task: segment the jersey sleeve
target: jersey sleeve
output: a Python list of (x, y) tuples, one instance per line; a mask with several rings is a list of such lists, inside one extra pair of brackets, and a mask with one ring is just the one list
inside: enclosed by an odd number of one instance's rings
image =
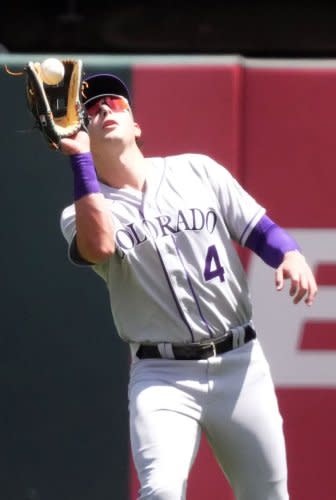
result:
[(68, 244), (68, 257), (71, 262), (77, 265), (84, 265), (88, 266), (91, 264), (86, 261), (82, 259), (78, 251), (76, 243), (76, 227), (75, 212), (75, 208), (74, 203), (64, 209), (61, 215), (60, 222), (61, 231), (64, 237)]
[(70, 245), (76, 233), (75, 213), (75, 209), (74, 205), (70, 205), (63, 210), (61, 214), (60, 221), (60, 226), (63, 236), (69, 245)]
[(224, 219), (232, 238), (243, 246), (252, 230), (266, 212), (266, 209), (257, 202), (241, 185), (237, 180), (226, 168), (210, 158), (206, 156), (205, 167), (209, 181), (219, 201)]
[(61, 231), (64, 237), (68, 244), (68, 257), (71, 263), (75, 265), (83, 267), (84, 266), (92, 268), (102, 279), (106, 281), (107, 274), (108, 270), (108, 263), (106, 262), (98, 264), (94, 264), (89, 262), (82, 258), (77, 248), (76, 239), (76, 225), (75, 208), (74, 203), (64, 209), (61, 214), (60, 223)]

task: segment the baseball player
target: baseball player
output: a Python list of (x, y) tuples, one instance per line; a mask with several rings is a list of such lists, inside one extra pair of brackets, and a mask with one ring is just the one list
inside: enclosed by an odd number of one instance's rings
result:
[(129, 388), (130, 433), (133, 457), (140, 483), (139, 500), (185, 500), (189, 472), (195, 458), (203, 430), (221, 468), (230, 482), (236, 498), (240, 500), (288, 500), (286, 454), (282, 423), (270, 370), (253, 324), (250, 296), (246, 276), (235, 249), (235, 242), (250, 249), (275, 270), (275, 287), (281, 291), (287, 278), (290, 282), (290, 294), (295, 304), (302, 301), (311, 306), (317, 291), (315, 279), (296, 241), (265, 214), (266, 210), (242, 188), (228, 170), (206, 155), (194, 154), (146, 158), (138, 145), (141, 134), (140, 125), (134, 121), (128, 88), (113, 74), (95, 74), (87, 78), (84, 104), (89, 118), (88, 133), (81, 131), (71, 139), (62, 139), (62, 152), (69, 156), (74, 178), (74, 203), (63, 210), (61, 217), (61, 230), (68, 243), (69, 257), (74, 264), (90, 266), (107, 284), (114, 323), (121, 338), (130, 345), (131, 358)]

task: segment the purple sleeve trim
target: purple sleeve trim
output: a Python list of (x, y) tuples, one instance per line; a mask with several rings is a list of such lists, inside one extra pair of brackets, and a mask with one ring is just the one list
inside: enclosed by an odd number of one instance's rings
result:
[(74, 177), (74, 200), (76, 201), (86, 195), (93, 193), (97, 193), (101, 191), (99, 183), (97, 178), (93, 161), (92, 156), (90, 152), (86, 153), (74, 154), (70, 156), (71, 165)]
[(256, 253), (262, 260), (273, 268), (277, 268), (282, 263), (285, 253), (292, 250), (300, 250), (300, 248), (296, 241), (283, 229), (273, 222), (268, 216), (264, 215), (251, 232), (244, 245)]

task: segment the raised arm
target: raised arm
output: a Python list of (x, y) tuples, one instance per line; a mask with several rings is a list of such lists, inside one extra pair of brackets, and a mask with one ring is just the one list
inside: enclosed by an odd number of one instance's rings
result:
[(69, 157), (74, 177), (74, 196), (76, 215), (76, 241), (77, 251), (82, 259), (93, 264), (102, 262), (115, 252), (113, 221), (107, 207), (106, 200), (101, 192), (90, 150), (90, 143), (88, 134), (84, 131), (80, 131), (77, 135), (70, 139), (63, 139), (61, 142), (61, 151)]

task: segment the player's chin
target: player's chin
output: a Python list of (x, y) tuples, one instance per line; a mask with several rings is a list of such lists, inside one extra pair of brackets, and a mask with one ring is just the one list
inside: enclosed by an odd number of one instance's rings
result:
[(108, 128), (103, 130), (103, 141), (104, 143), (109, 142), (112, 144), (117, 145), (122, 145), (125, 141), (125, 139), (121, 133), (115, 128)]

